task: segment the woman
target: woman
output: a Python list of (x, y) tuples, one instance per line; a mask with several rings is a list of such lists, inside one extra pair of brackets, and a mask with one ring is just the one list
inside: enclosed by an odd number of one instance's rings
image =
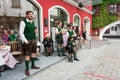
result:
[(0, 54), (2, 57), (5, 63), (5, 65), (12, 69), (14, 68), (17, 63), (17, 61), (12, 55), (10, 52), (10, 46), (1, 45), (0, 48)]
[(9, 35), (7, 29), (3, 29), (2, 39), (4, 44), (8, 44), (9, 42)]
[(66, 51), (66, 48), (68, 40), (69, 35), (67, 31), (67, 29), (62, 29), (62, 32), (63, 44), (64, 51)]

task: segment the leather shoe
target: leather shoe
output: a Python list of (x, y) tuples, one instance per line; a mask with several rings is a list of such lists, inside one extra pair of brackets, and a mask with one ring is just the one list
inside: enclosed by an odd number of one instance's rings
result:
[(40, 67), (36, 66), (32, 66), (31, 69), (40, 69)]
[(74, 60), (78, 61), (80, 60), (76, 58)]
[(62, 57), (60, 56), (62, 55), (58, 54), (59, 57)]
[(62, 54), (62, 56), (68, 56), (66, 54)]
[(39, 61), (39, 58), (35, 58), (35, 61)]
[(25, 75), (27, 76), (31, 75), (30, 74), (29, 70), (25, 70)]

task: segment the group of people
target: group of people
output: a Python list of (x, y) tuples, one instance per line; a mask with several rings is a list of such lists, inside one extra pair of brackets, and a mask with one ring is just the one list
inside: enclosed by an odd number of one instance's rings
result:
[(69, 62), (73, 62), (73, 59), (77, 61), (79, 61), (79, 59), (77, 59), (77, 50), (75, 42), (75, 38), (77, 35), (73, 29), (73, 26), (71, 24), (67, 24), (67, 28), (69, 29), (62, 29), (62, 22), (59, 21), (57, 24), (56, 29), (56, 34), (57, 48), (58, 55), (59, 57), (63, 56), (67, 56), (66, 55), (64, 52), (66, 49), (68, 52), (68, 60)]
[(12, 29), (8, 29), (4, 28), (1, 30), (0, 41), (2, 41), (2, 43), (7, 44), (9, 44), (9, 42), (14, 41), (18, 38), (17, 37), (14, 33), (14, 30)]
[(19, 32), (19, 36), (16, 37), (13, 32), (13, 30), (9, 30), (9, 31), (6, 29), (2, 29), (2, 33), (3, 32), (0, 38), (1, 38), (0, 41), (0, 66), (5, 65), (12, 69), (13, 69), (18, 62), (13, 56), (10, 51), (11, 49), (9, 45), (9, 42), (17, 40), (17, 37), (19, 41), (21, 41), (24, 51), (25, 59), (25, 64), (26, 68), (25, 71), (25, 75), (29, 76), (30, 74), (30, 70), (29, 72), (30, 68), (29, 65), (31, 61), (31, 69), (40, 69), (40, 67), (36, 66), (35, 63), (36, 58), (37, 54), (37, 46), (38, 48), (37, 44), (38, 42), (36, 34), (37, 33), (37, 29), (33, 21), (33, 15), (34, 15), (33, 11), (27, 11), (26, 14), (26, 18), (20, 22)]
[[(4, 65), (12, 69), (13, 69), (18, 62), (13, 56), (11, 53), (11, 49), (9, 45), (9, 42), (15, 41), (17, 38), (18, 37), (14, 34), (14, 30), (12, 29), (1, 28), (0, 35), (1, 33), (0, 38), (0, 55), (1, 59), (0, 57), (0, 63), (4, 63), (5, 64), (0, 64), (0, 66), (3, 66)], [(4, 66), (1, 70), (0, 68), (0, 71), (4, 71)]]
[[(38, 42), (36, 34), (37, 33), (37, 29), (33, 21), (34, 15), (33, 17), (34, 13), (33, 11), (27, 11), (26, 14), (26, 18), (20, 22), (19, 31), (19, 36), (23, 46), (24, 46), (25, 63), (25, 75), (29, 76), (30, 74), (30, 61), (31, 63), (31, 69), (40, 69), (40, 67), (35, 65), (35, 60), (37, 56), (37, 42)], [(79, 61), (79, 59), (77, 57), (77, 50), (75, 42), (75, 38), (77, 35), (73, 29), (73, 26), (70, 24), (67, 25), (67, 28), (62, 28), (62, 23), (60, 20), (57, 24), (55, 31), (55, 33), (56, 37), (55, 37), (57, 44), (57, 52), (59, 57), (63, 56), (67, 56), (65, 53), (66, 51), (68, 52), (68, 62), (73, 62), (73, 60)], [(44, 38), (42, 43), (44, 44), (45, 53), (47, 53), (44, 55), (49, 56), (54, 52), (54, 48), (53, 43), (54, 43), (50, 35), (51, 34), (47, 34), (45, 38)], [(5, 45), (6, 44), (10, 41), (14, 41), (16, 39), (14, 35), (13, 37), (13, 32), (12, 30), (10, 35), (9, 36), (6, 30), (4, 30), (5, 35), (3, 36), (6, 36), (2, 38), (8, 37), (7, 40), (4, 40)], [(11, 55), (9, 55), (14, 62), (12, 65), (8, 65), (9, 67), (13, 68), (16, 64), (17, 62), (13, 56)], [(4, 53), (8, 53), (10, 54), (10, 51), (8, 50), (9, 51), (2, 49), (6, 47), (2, 46), (0, 48), (0, 53), (1, 55), (3, 51), (8, 51)], [(5, 54), (1, 56), (5, 57), (4, 56)], [(7, 60), (6, 65), (7, 65), (7, 62), (9, 64)]]
[[(77, 61), (79, 61), (79, 59), (77, 59), (77, 49), (76, 45), (75, 40), (77, 36), (77, 35), (74, 30), (72, 25), (71, 24), (67, 24), (67, 28), (69, 29), (63, 28), (62, 27), (62, 22), (60, 21), (58, 21), (57, 24), (55, 31), (55, 36), (57, 37), (55, 37), (57, 44), (57, 52), (59, 57), (64, 56), (68, 56), (64, 53), (67, 51), (68, 51), (68, 55), (69, 59), (68, 60), (69, 62), (73, 62), (73, 59)], [(46, 55), (46, 56), (51, 55), (51, 54), (54, 50), (53, 41), (51, 37), (50, 38), (50, 34), (47, 34), (43, 41), (45, 51)]]

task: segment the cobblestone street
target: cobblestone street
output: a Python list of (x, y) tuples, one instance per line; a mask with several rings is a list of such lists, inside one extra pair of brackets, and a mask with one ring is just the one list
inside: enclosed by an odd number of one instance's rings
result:
[[(88, 49), (80, 50), (78, 54), (78, 58), (81, 60), (78, 62), (74, 61), (73, 63), (68, 63), (66, 58), (65, 60), (58, 63), (42, 71), (37, 73), (30, 77), (25, 79), (26, 80), (40, 80), (38, 79), (45, 80), (120, 80), (120, 60), (119, 62), (120, 57), (119, 48), (120, 42), (119, 40), (117, 41), (101, 42), (98, 41), (97, 43), (93, 42), (93, 46), (94, 46), (92, 49)], [(98, 47), (95, 47), (96, 46)]]
[(120, 80), (120, 0), (0, 0), (0, 80)]
[[(78, 52), (78, 57), (80, 60), (79, 62), (75, 61), (72, 63), (68, 63), (68, 59), (60, 58), (56, 55), (52, 55), (51, 57), (46, 58), (43, 56), (39, 57), (40, 61), (40, 63), (38, 60), (37, 64), (41, 66), (41, 69), (36, 71), (37, 70), (31, 70), (31, 74), (32, 73), (30, 77), (25, 77), (24, 72), (24, 67), (23, 69), (24, 63), (24, 62), (16, 67), (16, 69), (12, 70), (7, 70), (4, 72), (2, 72), (2, 76), (0, 79), (1, 80), (22, 80), (20, 79), (27, 80), (120, 80), (120, 73), (119, 75), (120, 69), (120, 63), (119, 58), (120, 60), (119, 48), (120, 42), (119, 40), (115, 41), (98, 41), (96, 40), (91, 42), (92, 45), (90, 49), (89, 48), (89, 43), (88, 41), (86, 45), (81, 45), (83, 46), (81, 50), (80, 48)], [(11, 75), (10, 78), (8, 75), (12, 74)], [(15, 77), (14, 74), (17, 74)], [(5, 77), (6, 75), (8, 76), (6, 77)], [(48, 66), (50, 67), (47, 67)]]

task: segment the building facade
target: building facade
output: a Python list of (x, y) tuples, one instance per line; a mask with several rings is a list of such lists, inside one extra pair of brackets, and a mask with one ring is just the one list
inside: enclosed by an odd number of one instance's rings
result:
[[(99, 36), (99, 39), (102, 40), (107, 37), (108, 38), (116, 38), (120, 37), (120, 2), (116, 2), (110, 3), (110, 1), (107, 1), (105, 0), (104, 4), (98, 5), (93, 6), (93, 17), (96, 17), (92, 19), (99, 18), (98, 20), (92, 20), (94, 21), (93, 24), (95, 23), (97, 27), (97, 29), (94, 24), (95, 29), (94, 27), (93, 30), (93, 35), (98, 36)], [(101, 26), (103, 22), (103, 24), (105, 25)], [(105, 13), (107, 15), (104, 15)], [(107, 4), (108, 3), (110, 4)], [(104, 14), (103, 13), (104, 11)], [(96, 23), (97, 22), (99, 23)]]
[[(35, 15), (35, 19), (34, 20), (39, 31), (38, 36), (38, 37), (41, 42), (47, 33), (54, 34), (54, 28), (57, 21), (59, 20), (63, 22), (63, 26), (66, 26), (66, 23), (70, 23), (74, 24), (72, 25), (77, 27), (77, 33), (81, 34), (82, 28), (85, 23), (86, 25), (86, 30), (88, 35), (92, 33), (91, 27), (92, 23), (92, 5), (90, 5), (83, 7), (82, 8), (77, 5), (79, 4), (74, 4), (76, 0), (0, 0), (1, 4), (0, 5), (0, 25), (1, 27), (12, 28), (17, 31), (18, 31), (20, 19), (21, 20), (25, 17), (25, 13), (27, 10), (31, 10), (34, 11)], [(51, 36), (54, 37), (53, 35)]]

